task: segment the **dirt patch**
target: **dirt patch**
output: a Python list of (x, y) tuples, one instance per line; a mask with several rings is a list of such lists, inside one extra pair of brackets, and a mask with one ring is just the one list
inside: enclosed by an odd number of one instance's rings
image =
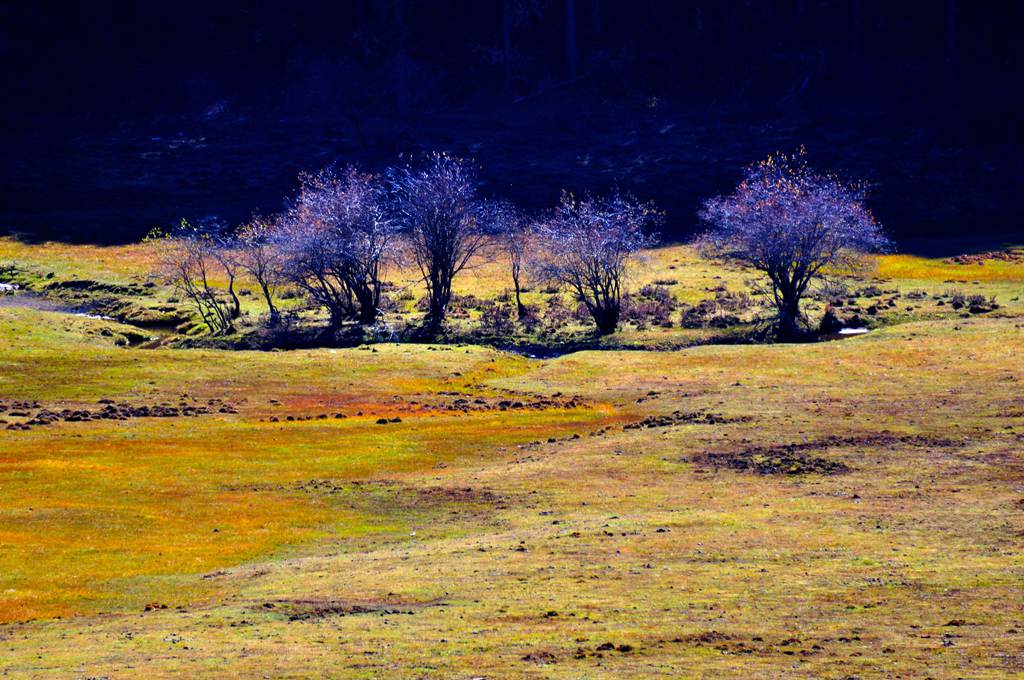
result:
[(694, 458), (694, 462), (704, 463), (716, 468), (724, 468), (764, 475), (779, 474), (794, 475), (815, 473), (824, 474), (841, 474), (849, 471), (849, 467), (841, 462), (806, 454), (798, 450), (794, 444), (780, 447), (768, 448), (757, 447), (733, 453), (709, 453)]
[(486, 488), (434, 486), (417, 488), (389, 480), (353, 480), (312, 479), (280, 484), (262, 484), (232, 485), (224, 487), (226, 491), (271, 492), (295, 492), (319, 496), (333, 496), (353, 503), (370, 502), (384, 505), (389, 508), (423, 509), (438, 508), (446, 509), (454, 513), (458, 506), (471, 506), (473, 512), (483, 509), (490, 510), (507, 510), (515, 500), (518, 506), (528, 505), (526, 499), (516, 499), (509, 495), (501, 494)]
[(736, 417), (731, 417), (705, 411), (685, 412), (676, 410), (673, 414), (653, 416), (649, 416), (639, 421), (624, 425), (623, 430), (670, 427), (677, 425), (689, 424), (710, 425), (750, 422), (751, 418), (746, 416)]
[(429, 487), (417, 489), (416, 493), (420, 499), (429, 503), (443, 502), (478, 503), (491, 505), (500, 509), (507, 507), (508, 497), (496, 493), (488, 489), (476, 489), (469, 487)]
[(81, 311), (80, 307), (71, 305), (28, 292), (0, 291), (0, 308), (19, 308), (40, 311), (67, 313), (77, 313)]
[(586, 407), (587, 403), (580, 396), (564, 397), (560, 395), (545, 396), (541, 395), (519, 395), (512, 397), (485, 397), (472, 394), (448, 391), (438, 393), (442, 400), (419, 401), (414, 399), (407, 402), (414, 411), (437, 412), (464, 412), (526, 410), (574, 409)]
[[(393, 396), (389, 403), (396, 404), (393, 408), (409, 414), (428, 413), (463, 413), (523, 410), (575, 409), (588, 407), (587, 403), (579, 396), (567, 398), (523, 395), (518, 398), (492, 397), (485, 397), (459, 392), (442, 391), (435, 395), (406, 399), (400, 396)], [(299, 422), (312, 420), (337, 419), (347, 418), (345, 413), (322, 413), (315, 415), (277, 415), (268, 417), (266, 422)], [(382, 416), (375, 419), (377, 425), (385, 425), (402, 422), (402, 418), (395, 416)], [(362, 416), (365, 414), (361, 411), (354, 415)]]
[(991, 251), (981, 253), (960, 255), (947, 259), (947, 262), (964, 265), (977, 264), (983, 264), (987, 261), (1001, 261), (1015, 263), (1024, 263), (1024, 248), (1011, 248), (1003, 250)]
[(295, 491), (309, 494), (322, 495), (333, 495), (351, 493), (355, 491), (380, 492), (399, 486), (398, 482), (390, 480), (347, 481), (327, 479), (311, 479), (288, 483), (264, 484), (226, 485), (224, 489), (231, 492), (246, 491)]
[(193, 417), (217, 413), (228, 414), (239, 413), (234, 406), (220, 399), (209, 399), (204, 402), (182, 400), (176, 405), (167, 403), (134, 405), (126, 402), (117, 402), (107, 399), (99, 400), (102, 408), (60, 409), (43, 407), (38, 401), (28, 401), (0, 402), (0, 425), (5, 425), (7, 430), (26, 430), (59, 422), (84, 422), (100, 420), (126, 420), (136, 418), (158, 418)]
[(316, 621), (331, 617), (338, 617), (365, 614), (394, 615), (413, 615), (417, 609), (429, 606), (439, 606), (439, 602), (420, 602), (380, 601), (357, 602), (321, 599), (294, 599), (290, 600), (280, 600), (264, 603), (255, 609), (263, 611), (272, 611), (286, 617), (288, 621)]
[(765, 475), (777, 474), (794, 475), (815, 473), (832, 475), (849, 472), (851, 468), (843, 462), (814, 455), (810, 452), (840, 448), (909, 446), (920, 447), (952, 447), (961, 446), (963, 442), (942, 438), (935, 438), (922, 435), (893, 435), (886, 432), (867, 435), (843, 437), (832, 436), (812, 441), (771, 446), (756, 446), (733, 452), (710, 452), (693, 457), (691, 462), (722, 468)]
[(540, 650), (538, 651), (530, 652), (522, 657), (522, 661), (533, 663), (541, 665), (545, 665), (557, 663), (557, 656), (552, 652), (544, 650)]
[(754, 636), (746, 639), (712, 630), (656, 641), (653, 646), (662, 647), (679, 644), (694, 647), (709, 647), (724, 654), (735, 655), (751, 655), (768, 656), (777, 655), (806, 657), (829, 652), (826, 648), (836, 643), (850, 643), (860, 641), (860, 637), (821, 638), (816, 640), (804, 640), (794, 637), (785, 638), (775, 642), (766, 640), (761, 636)]
[(712, 630), (696, 634), (692, 634), (673, 639), (672, 642), (682, 643), (686, 642), (698, 644), (710, 644), (729, 640), (733, 639), (731, 635)]

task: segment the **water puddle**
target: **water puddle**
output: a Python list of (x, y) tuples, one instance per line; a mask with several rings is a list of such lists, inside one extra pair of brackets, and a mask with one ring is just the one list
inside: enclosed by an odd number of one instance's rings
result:
[(841, 329), (837, 332), (820, 336), (820, 339), (826, 341), (840, 340), (863, 335), (868, 334), (871, 329), (860, 327), (850, 327)]

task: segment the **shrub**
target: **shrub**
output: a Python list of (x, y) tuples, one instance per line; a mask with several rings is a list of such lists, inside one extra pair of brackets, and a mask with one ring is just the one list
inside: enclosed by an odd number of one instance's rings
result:
[(409, 237), (412, 256), (428, 289), (427, 331), (433, 333), (441, 329), (451, 301), (453, 280), (486, 245), (486, 233), (491, 224), (488, 214), (489, 206), (478, 197), (479, 182), (474, 167), (465, 160), (442, 153), (428, 155), (422, 167), (391, 170), (390, 178), (397, 217)]
[(388, 215), (384, 187), (379, 176), (359, 172), (356, 168), (350, 167), (340, 174), (329, 169), (301, 176), (301, 187), (292, 207), (281, 219), (274, 237), (283, 255), (281, 267), (290, 281), (305, 292), (313, 303), (328, 310), (332, 327), (338, 327), (346, 319), (353, 318), (364, 324), (374, 324), (380, 313), (383, 269), (396, 258), (397, 225)]
[(815, 172), (805, 164), (805, 151), (789, 155), (777, 154), (749, 167), (740, 183), (732, 194), (707, 200), (699, 215), (710, 228), (700, 241), (707, 251), (744, 262), (763, 272), (768, 280), (767, 293), (776, 309), (780, 335), (786, 340), (799, 337), (800, 302), (811, 281), (820, 278), (824, 269), (856, 269), (862, 262), (858, 254), (888, 249), (889, 242), (864, 202), (867, 193), (863, 185), (843, 182), (834, 175)]
[(622, 301), (622, 320), (635, 324), (638, 328), (642, 329), (650, 325), (669, 327), (673, 325), (671, 318), (676, 309), (678, 304), (667, 288), (659, 285), (646, 285), (636, 294), (624, 294)]
[(504, 304), (492, 303), (484, 307), (480, 320), (482, 329), (487, 333), (493, 336), (505, 337), (513, 333), (515, 328), (513, 311), (511, 306)]
[(652, 237), (644, 233), (645, 228), (660, 219), (660, 214), (649, 204), (640, 203), (630, 197), (617, 194), (606, 197), (578, 199), (564, 192), (559, 204), (552, 214), (537, 226), (539, 256), (536, 265), (538, 277), (569, 287), (593, 320), (602, 335), (614, 332), (619, 322), (623, 279), (630, 256), (653, 242)]

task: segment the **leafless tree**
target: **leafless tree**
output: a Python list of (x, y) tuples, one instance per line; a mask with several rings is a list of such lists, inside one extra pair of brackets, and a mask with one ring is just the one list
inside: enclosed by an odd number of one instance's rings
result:
[(863, 262), (861, 253), (887, 250), (892, 245), (865, 204), (866, 188), (862, 185), (842, 181), (836, 175), (816, 172), (806, 165), (804, 149), (792, 154), (776, 154), (748, 168), (742, 181), (732, 194), (707, 200), (699, 215), (711, 227), (699, 241), (707, 251), (749, 263), (765, 274), (769, 282), (767, 293), (776, 308), (780, 337), (786, 340), (800, 338), (800, 302), (810, 283), (829, 270), (857, 269)]
[(280, 315), (273, 298), (275, 289), (283, 279), (283, 259), (281, 250), (274, 241), (275, 226), (272, 219), (255, 215), (249, 222), (241, 226), (236, 235), (236, 246), (239, 265), (259, 286), (267, 305), (269, 316), (268, 324), (272, 326), (279, 322)]
[(395, 240), (397, 229), (386, 207), (384, 187), (379, 176), (363, 173), (351, 167), (339, 174), (331, 170), (302, 176), (300, 191), (292, 207), (282, 219), (275, 241), (283, 254), (284, 269), (290, 280), (307, 292), (312, 300), (329, 311), (332, 327), (338, 327), (346, 319), (352, 318), (363, 324), (373, 324), (379, 316), (383, 287), (382, 274), (385, 267), (396, 255)]
[(216, 254), (220, 247), (210, 230), (182, 220), (179, 226), (170, 233), (153, 232), (145, 239), (157, 252), (157, 264), (160, 274), (173, 285), (198, 313), (211, 333), (218, 335), (228, 334), (233, 330), (234, 302), (225, 300), (211, 284), (212, 268), (218, 260)]
[(468, 161), (442, 153), (432, 153), (421, 167), (393, 169), (390, 176), (398, 219), (409, 238), (412, 256), (428, 289), (427, 331), (436, 333), (442, 327), (452, 295), (452, 284), (455, 276), (467, 267), (473, 257), (483, 252), (487, 244), (488, 214), (489, 205), (478, 198), (478, 182), (475, 170)]
[(235, 285), (242, 268), (236, 236), (225, 225), (217, 225), (209, 226), (206, 233), (210, 243), (209, 255), (222, 269), (227, 279), (227, 285), (226, 289), (230, 302), (229, 312), (232, 319), (238, 318), (241, 314), (241, 304), (240, 299), (235, 289)]
[(548, 218), (537, 224), (538, 242), (537, 272), (540, 276), (569, 287), (591, 315), (601, 335), (611, 334), (617, 329), (620, 313), (623, 280), (631, 254), (653, 243), (654, 237), (645, 230), (660, 222), (661, 216), (654, 206), (617, 193), (604, 197), (577, 198), (569, 193), (563, 193), (559, 205)]
[(522, 283), (525, 262), (532, 238), (529, 220), (511, 203), (500, 202), (493, 205), (491, 212), (491, 220), (500, 245), (509, 259), (510, 271), (514, 289), (517, 312), (520, 319), (526, 316), (526, 309), (521, 299)]

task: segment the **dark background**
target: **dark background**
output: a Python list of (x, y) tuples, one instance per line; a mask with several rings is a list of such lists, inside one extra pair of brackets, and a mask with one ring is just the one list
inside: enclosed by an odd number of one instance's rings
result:
[(1024, 176), (1021, 67), (1024, 2), (821, 0), (662, 2), (651, 0), (369, 0), (329, 3), (251, 1), (239, 3), (193, 2), (0, 2), (0, 65), (5, 93), (0, 111), (0, 229), (36, 238), (122, 243), (182, 217), (216, 216), (229, 221), (280, 208), (300, 170), (353, 161), (374, 169), (428, 149), (445, 149), (477, 159), (489, 191), (537, 210), (553, 204), (560, 188), (599, 191), (616, 184), (667, 208), (666, 237), (683, 238), (696, 228), (695, 210), (701, 198), (731, 189), (745, 164), (775, 150), (806, 146), (812, 163), (875, 183), (872, 205), (883, 224), (906, 245), (965, 240), (993, 243), (1024, 240), (1019, 204)]

